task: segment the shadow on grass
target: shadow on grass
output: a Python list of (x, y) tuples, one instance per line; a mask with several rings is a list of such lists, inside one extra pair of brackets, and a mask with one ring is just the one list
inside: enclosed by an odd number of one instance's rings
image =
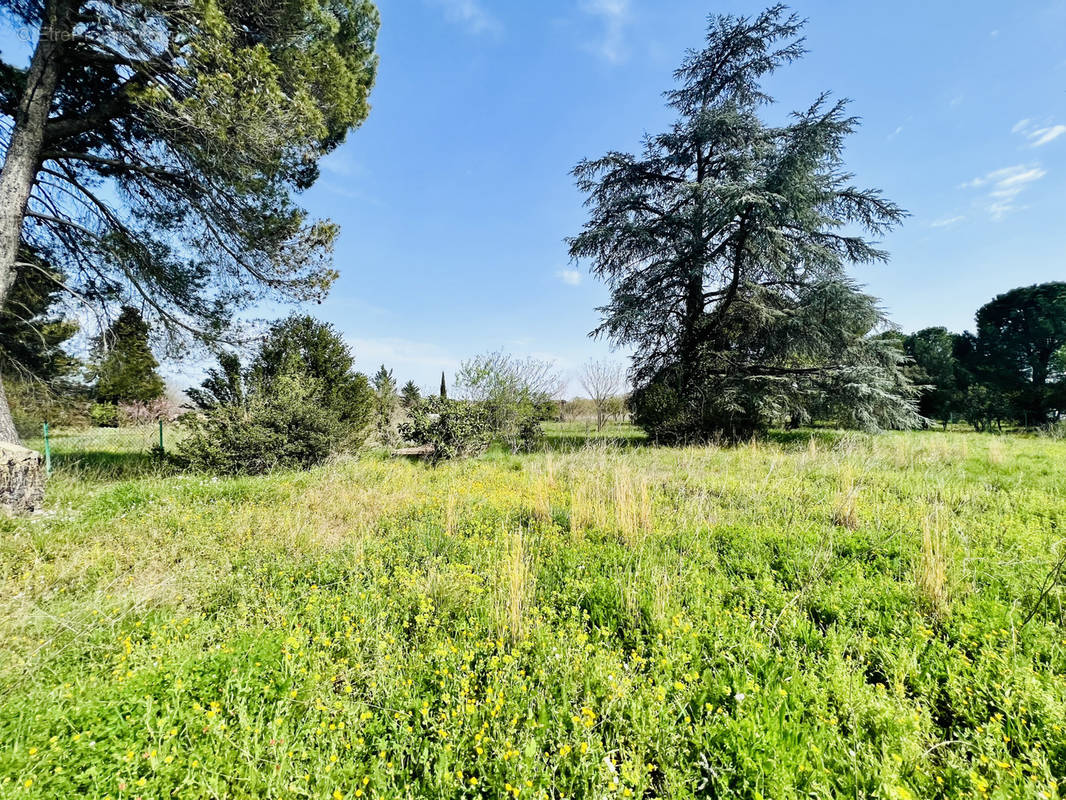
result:
[(807, 447), (812, 438), (818, 446), (827, 447), (832, 447), (845, 438), (856, 433), (855, 431), (850, 431), (834, 428), (801, 428), (789, 430), (777, 429), (771, 430), (761, 435), (756, 439), (776, 444), (786, 448)]
[(543, 427), (544, 433), (540, 448), (545, 451), (571, 451), (595, 447), (619, 448), (628, 449), (647, 446), (653, 443), (641, 428), (628, 423), (613, 423), (606, 426), (603, 430), (597, 431), (594, 426), (582, 423), (545, 423)]
[(117, 480), (166, 475), (177, 472), (176, 467), (166, 460), (148, 451), (138, 452), (119, 452), (103, 450), (92, 451), (88, 450), (74, 453), (53, 453), (51, 457), (53, 473), (60, 472), (82, 478), (91, 477), (102, 480)]

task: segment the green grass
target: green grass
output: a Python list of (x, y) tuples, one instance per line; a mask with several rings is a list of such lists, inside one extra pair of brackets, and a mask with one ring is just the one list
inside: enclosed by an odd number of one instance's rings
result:
[(792, 798), (1061, 797), (1066, 770), (1066, 635), (1061, 584), (1046, 581), (1066, 542), (1066, 441), (937, 432), (870, 437), (826, 431), (781, 434), (737, 448), (643, 446), (627, 427), (575, 448), (576, 431), (551, 430), (546, 452), (432, 466), (370, 455), (305, 472), (241, 479), (60, 468), (51, 483), (46, 513), (0, 524), (0, 797), (296, 797), (629, 797)]

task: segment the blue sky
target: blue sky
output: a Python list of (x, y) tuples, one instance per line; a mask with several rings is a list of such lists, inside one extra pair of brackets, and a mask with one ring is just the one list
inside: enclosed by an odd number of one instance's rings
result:
[[(491, 3), (486, 0), (381, 0), (380, 72), (368, 121), (325, 163), (321, 182), (304, 198), (313, 212), (330, 215), (343, 226), (335, 258), (342, 277), (319, 313), (339, 326), (349, 338), (364, 369), (384, 360), (399, 376), (434, 387), (439, 371), (474, 353), (495, 347), (555, 359), (563, 369), (575, 369), (588, 357), (610, 355), (608, 344), (587, 339), (607, 294), (584, 267), (568, 263), (564, 238), (580, 230), (583, 202), (568, 173), (577, 160), (613, 149), (636, 150), (642, 132), (659, 130), (671, 120), (660, 96), (685, 48), (700, 45), (708, 12), (755, 13), (763, 6), (749, 3), (655, 2), (648, 0), (566, 0), (538, 3)], [(848, 145), (847, 160), (861, 184), (879, 186), (913, 216), (884, 242), (893, 260), (854, 271), (905, 331), (940, 323), (958, 331), (970, 327), (976, 307), (1011, 287), (1066, 277), (1066, 1), (1001, 3), (978, 0), (959, 13), (957, 4), (920, 2), (862, 3), (795, 2), (793, 8), (808, 19), (808, 57), (778, 73), (769, 84), (782, 112), (805, 106), (822, 89), (849, 98), (864, 124)]]
[[(381, 0), (380, 69), (369, 118), (324, 164), (321, 181), (302, 198), (312, 212), (341, 223), (335, 261), (342, 276), (328, 300), (311, 312), (336, 324), (353, 345), (360, 368), (370, 372), (383, 360), (398, 376), (435, 389), (442, 369), (451, 373), (461, 359), (493, 348), (554, 359), (562, 370), (575, 370), (588, 357), (611, 356), (609, 344), (588, 339), (607, 294), (582, 265), (569, 264), (564, 239), (580, 230), (585, 212), (568, 170), (580, 159), (615, 149), (635, 151), (644, 131), (658, 132), (672, 119), (660, 97), (685, 49), (701, 45), (708, 12), (753, 14), (764, 6), (750, 3), (631, 0), (560, 0), (526, 3), (479, 0)], [(806, 105), (823, 89), (850, 99), (864, 126), (850, 141), (846, 157), (860, 184), (878, 186), (913, 215), (883, 242), (893, 260), (853, 272), (905, 331), (940, 323), (958, 331), (970, 327), (976, 307), (1011, 287), (1066, 277), (1066, 0), (965, 3), (895, 2), (794, 2), (792, 8), (807, 19), (808, 56), (770, 79), (775, 118)], [(170, 373), (195, 377), (196, 365), (168, 365)]]

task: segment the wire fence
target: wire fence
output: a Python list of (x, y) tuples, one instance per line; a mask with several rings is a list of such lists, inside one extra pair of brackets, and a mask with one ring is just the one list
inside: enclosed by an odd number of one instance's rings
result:
[(180, 434), (177, 425), (171, 422), (160, 421), (141, 424), (116, 427), (77, 427), (55, 426), (43, 421), (39, 429), (23, 437), (25, 446), (43, 453), (47, 473), (51, 474), (57, 466), (113, 462), (117, 459), (160, 456), (172, 450)]

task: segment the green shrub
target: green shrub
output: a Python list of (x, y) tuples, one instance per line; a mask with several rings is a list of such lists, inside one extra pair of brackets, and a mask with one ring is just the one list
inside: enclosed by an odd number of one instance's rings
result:
[(358, 430), (342, 420), (334, 408), (321, 402), (322, 388), (318, 381), (297, 370), (279, 373), (264, 390), (252, 393), (247, 403), (240, 405), (222, 405), (186, 418), (187, 435), (178, 446), (178, 457), (187, 467), (222, 474), (260, 474), (276, 469), (311, 467), (324, 461), (330, 454), (358, 443)]
[(487, 447), (492, 436), (487, 413), (481, 404), (465, 401), (450, 400), (446, 398), (431, 397), (426, 399), (410, 411), (411, 419), (400, 426), (401, 436), (417, 445), (430, 445), (434, 449), (430, 457), (433, 462), (481, 454)]
[(119, 423), (119, 411), (116, 405), (109, 403), (94, 403), (90, 408), (89, 416), (93, 425), (97, 427), (118, 427)]

